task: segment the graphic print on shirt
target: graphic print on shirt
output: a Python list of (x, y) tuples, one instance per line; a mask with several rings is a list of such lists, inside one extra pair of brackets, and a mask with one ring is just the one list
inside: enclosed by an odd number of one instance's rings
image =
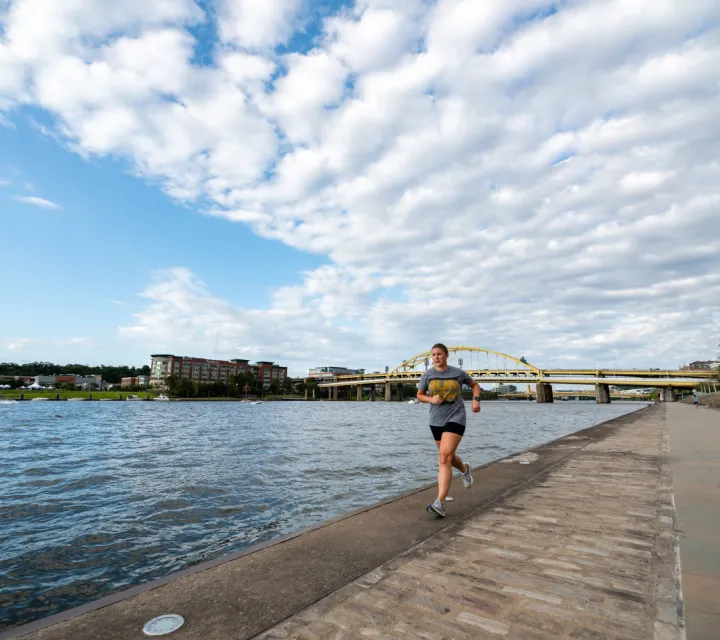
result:
[(438, 395), (442, 398), (444, 403), (454, 402), (458, 399), (460, 390), (460, 385), (457, 380), (449, 379), (434, 379), (428, 382), (429, 396), (434, 396)]

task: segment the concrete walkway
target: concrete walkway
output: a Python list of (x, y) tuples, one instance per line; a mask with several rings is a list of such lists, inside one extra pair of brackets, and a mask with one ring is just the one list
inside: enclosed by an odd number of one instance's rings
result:
[(668, 405), (666, 412), (671, 444), (671, 458), (680, 542), (682, 576), (688, 640), (715, 640), (720, 637), (720, 411), (704, 407), (696, 408), (680, 403)]
[(348, 638), (425, 638), (429, 640), (503, 637), (516, 640), (585, 639), (678, 639), (684, 636), (677, 558), (677, 548), (664, 406), (657, 406), (601, 441), (591, 443), (552, 470), (538, 483), (436, 536), (258, 637), (263, 638), (343, 639)]

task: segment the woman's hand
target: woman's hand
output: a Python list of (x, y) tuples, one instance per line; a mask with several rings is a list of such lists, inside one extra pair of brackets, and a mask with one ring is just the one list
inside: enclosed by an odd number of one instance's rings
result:
[(430, 403), (438, 405), (443, 403), (443, 399), (440, 395), (431, 396)]
[(473, 400), (472, 403), (472, 412), (474, 413), (478, 413), (482, 410), (481, 409), (480, 401)]

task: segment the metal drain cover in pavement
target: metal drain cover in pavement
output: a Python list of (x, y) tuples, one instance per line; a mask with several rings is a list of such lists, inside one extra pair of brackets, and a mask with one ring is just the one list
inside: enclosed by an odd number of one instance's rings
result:
[(182, 616), (175, 614), (167, 614), (155, 618), (146, 623), (142, 631), (149, 636), (160, 636), (172, 633), (180, 628), (184, 623), (184, 619)]

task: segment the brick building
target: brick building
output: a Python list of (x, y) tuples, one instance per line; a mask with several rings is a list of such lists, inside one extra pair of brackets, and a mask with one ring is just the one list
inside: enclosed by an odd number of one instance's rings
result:
[(216, 360), (167, 354), (153, 354), (151, 358), (150, 386), (164, 386), (166, 378), (172, 375), (182, 378), (190, 379), (198, 383), (207, 383), (217, 381), (228, 383), (232, 381), (233, 377), (239, 374), (248, 372), (254, 375), (263, 384), (263, 388), (268, 389), (273, 378), (282, 384), (287, 376), (287, 367), (282, 367), (269, 361), (262, 361), (252, 364), (247, 359)]
[(136, 377), (123, 377), (121, 380), (121, 387), (142, 386), (148, 386), (149, 382), (149, 376), (138, 376)]

